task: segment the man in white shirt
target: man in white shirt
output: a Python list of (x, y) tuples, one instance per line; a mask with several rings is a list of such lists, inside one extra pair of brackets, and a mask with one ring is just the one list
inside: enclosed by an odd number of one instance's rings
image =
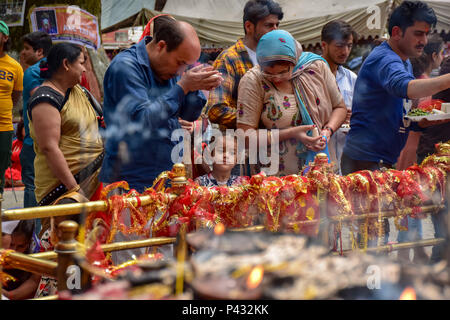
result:
[[(353, 96), (357, 75), (350, 70), (342, 66), (346, 62), (357, 39), (357, 34), (349, 24), (341, 20), (335, 20), (329, 22), (323, 27), (321, 37), (322, 42), (323, 58), (327, 60), (331, 70), (336, 77), (337, 83), (343, 97), (348, 110), (346, 124), (348, 125), (352, 113), (351, 111)], [(336, 155), (338, 172), (341, 174), (341, 170), (340, 166), (343, 149), (348, 129), (342, 127), (333, 135), (329, 143), (329, 150)]]

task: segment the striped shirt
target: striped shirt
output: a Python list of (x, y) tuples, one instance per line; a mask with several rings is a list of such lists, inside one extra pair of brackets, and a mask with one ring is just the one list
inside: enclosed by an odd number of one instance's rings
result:
[(206, 107), (204, 111), (208, 116), (211, 122), (218, 124), (223, 128), (236, 128), (236, 121), (237, 101), (238, 89), (240, 81), (247, 71), (253, 68), (253, 64), (246, 49), (242, 39), (239, 39), (236, 44), (221, 53), (214, 63), (214, 68), (219, 71), (224, 79), (222, 85), (210, 92), (209, 98)]

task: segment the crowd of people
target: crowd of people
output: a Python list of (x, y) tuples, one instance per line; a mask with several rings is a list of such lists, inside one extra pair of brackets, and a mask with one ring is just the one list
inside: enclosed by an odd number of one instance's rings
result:
[[(193, 26), (167, 15), (157, 16), (150, 21), (140, 42), (114, 57), (105, 75), (103, 107), (80, 83), (84, 72), (86, 59), (82, 48), (69, 43), (52, 44), (50, 36), (43, 32), (35, 32), (24, 36), (21, 56), (30, 67), (23, 73), (20, 64), (8, 56), (9, 32), (7, 25), (0, 21), (0, 194), (3, 194), (4, 174), (10, 163), (12, 148), (12, 106), (23, 93), (24, 136), (20, 156), (22, 181), (25, 186), (24, 208), (98, 199), (102, 186), (119, 181), (126, 181), (131, 189), (143, 192), (150, 187), (161, 172), (171, 170), (174, 163), (174, 152), (181, 139), (173, 139), (173, 133), (181, 128), (194, 136), (200, 122), (200, 131), (205, 137), (212, 129), (266, 132), (257, 136), (256, 145), (267, 144), (280, 153), (276, 176), (298, 174), (318, 152), (326, 153), (338, 172), (345, 175), (361, 170), (378, 170), (384, 168), (405, 169), (431, 153), (436, 142), (450, 140), (449, 124), (445, 121), (422, 121), (417, 123), (404, 119), (411, 109), (432, 98), (450, 102), (450, 60), (443, 57), (444, 40), (431, 32), (437, 21), (435, 12), (424, 2), (405, 1), (391, 13), (388, 29), (390, 38), (376, 46), (366, 58), (358, 75), (344, 67), (358, 38), (352, 26), (343, 20), (329, 21), (322, 29), (321, 55), (304, 51), (301, 44), (289, 33), (278, 28), (284, 14), (281, 6), (272, 0), (249, 0), (245, 6), (243, 16), (245, 35), (232, 46), (220, 53), (212, 65), (198, 63), (201, 55), (200, 42)], [(190, 176), (203, 186), (235, 185), (247, 176), (260, 172), (267, 163), (237, 163), (237, 140), (220, 136), (202, 141), (201, 149), (213, 148), (214, 162), (210, 165), (193, 165)], [(31, 225), (16, 224), (3, 238), (3, 246), (14, 248), (14, 231), (20, 233), (28, 244), (24, 252), (37, 252), (52, 249), (57, 239), (55, 228), (60, 221), (76, 216), (36, 221)], [(14, 299), (53, 294), (56, 289), (55, 279), (23, 275), (19, 284), (2, 292), (5, 297)], [(398, 241), (420, 238), (420, 222), (410, 219), (411, 230), (400, 234)], [(444, 211), (432, 217), (436, 236), (441, 237)], [(138, 249), (113, 256), (115, 263), (127, 261)], [(118, 233), (114, 241), (135, 240), (136, 237)], [(438, 245), (433, 250), (432, 262), (438, 261), (441, 255)], [(432, 78), (431, 71), (440, 67), (440, 75)], [(385, 235), (389, 236), (389, 222), (385, 221)]]

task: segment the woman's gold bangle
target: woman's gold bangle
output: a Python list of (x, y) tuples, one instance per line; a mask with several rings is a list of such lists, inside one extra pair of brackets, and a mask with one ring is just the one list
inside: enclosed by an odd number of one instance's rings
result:
[(78, 192), (81, 188), (79, 184), (77, 185), (73, 188), (66, 193), (69, 193)]

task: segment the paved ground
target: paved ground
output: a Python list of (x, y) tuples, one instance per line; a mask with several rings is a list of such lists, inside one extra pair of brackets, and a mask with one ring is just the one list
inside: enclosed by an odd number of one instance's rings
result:
[[(2, 204), (2, 209), (22, 208), (23, 206), (23, 196), (24, 192), (21, 190), (15, 190), (16, 197), (15, 197), (13, 192), (8, 189), (6, 189), (4, 195), (4, 200)], [(17, 196), (17, 200), (16, 202), (16, 198)]]

